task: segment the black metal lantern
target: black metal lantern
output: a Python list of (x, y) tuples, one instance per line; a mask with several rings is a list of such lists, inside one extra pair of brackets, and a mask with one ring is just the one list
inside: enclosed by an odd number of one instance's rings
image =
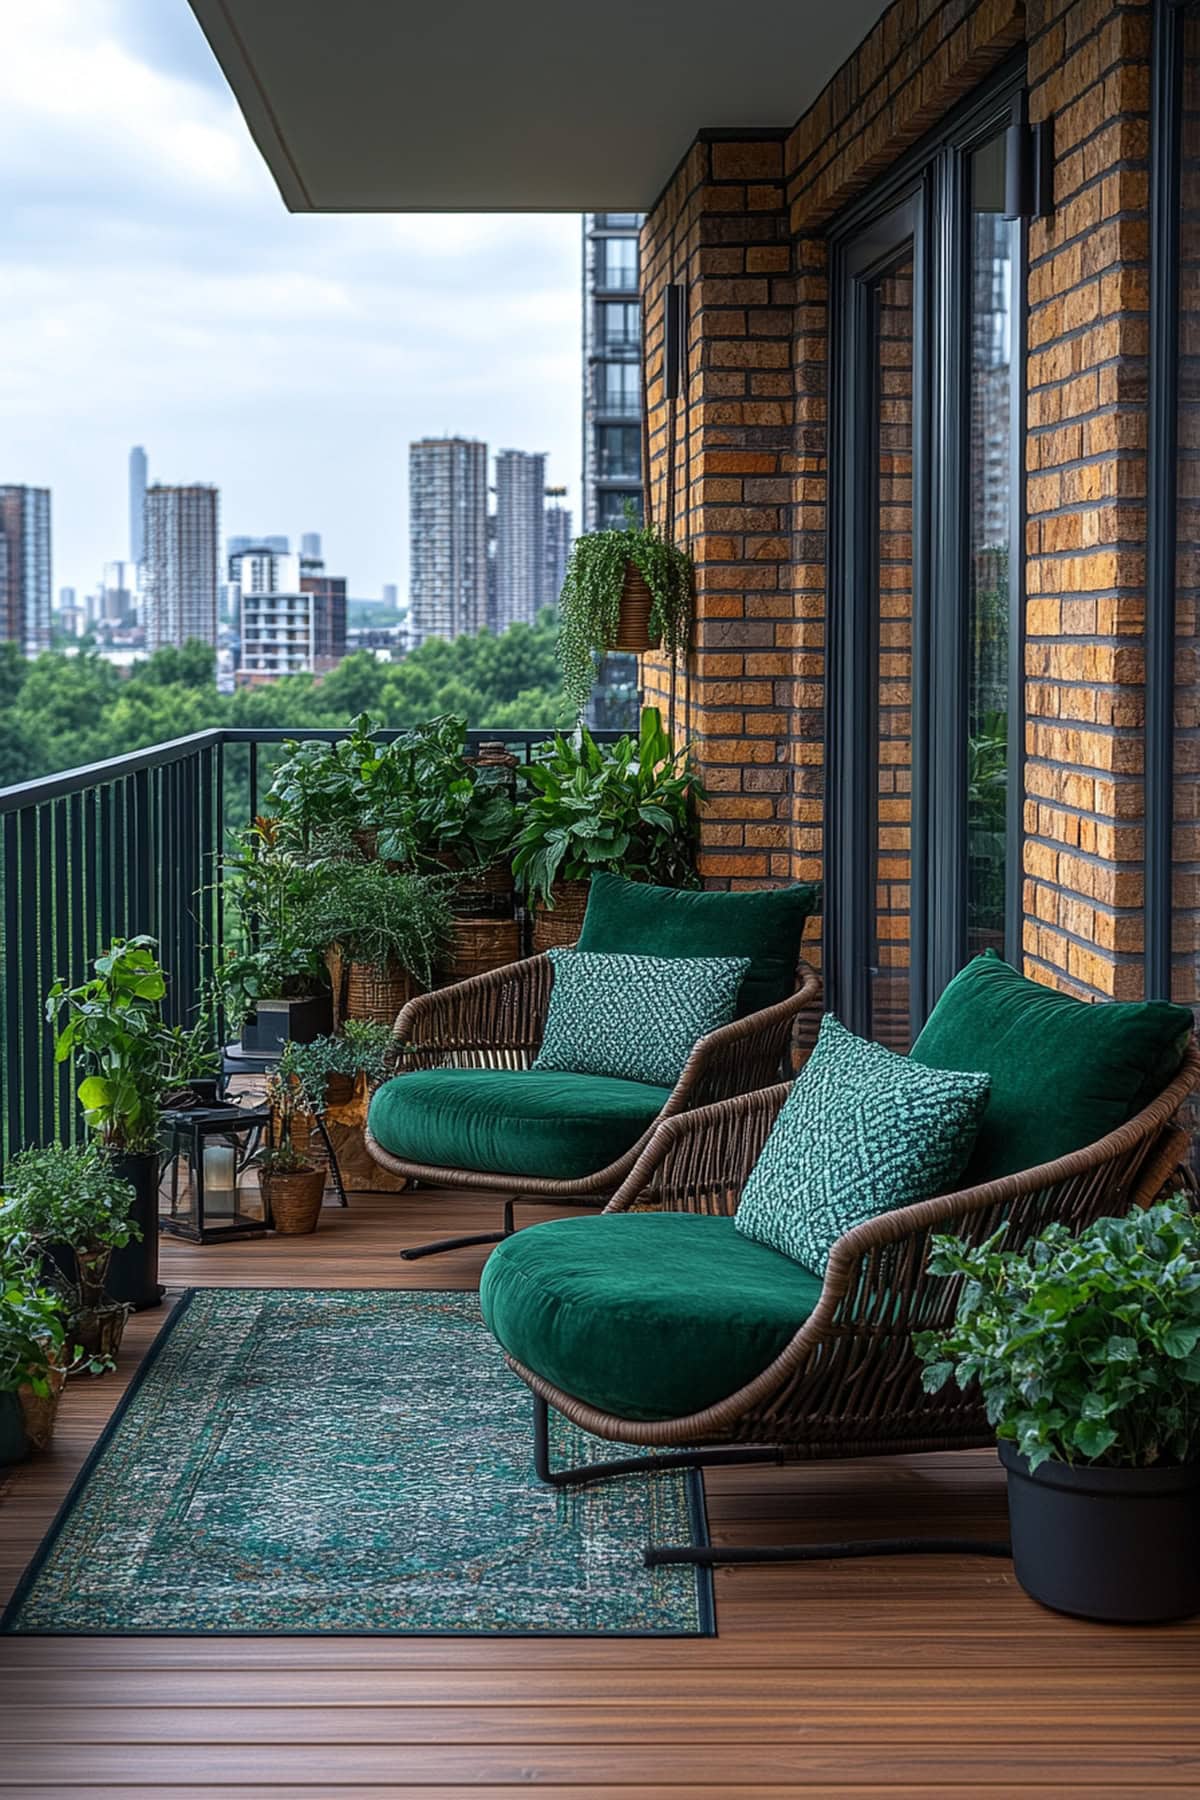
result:
[(270, 1106), (244, 1107), (225, 1105), (167, 1111), (162, 1114), (162, 1147), (165, 1159), (159, 1191), (159, 1230), (201, 1244), (262, 1233), (269, 1229), (257, 1182), (247, 1179), (248, 1168), (271, 1124)]

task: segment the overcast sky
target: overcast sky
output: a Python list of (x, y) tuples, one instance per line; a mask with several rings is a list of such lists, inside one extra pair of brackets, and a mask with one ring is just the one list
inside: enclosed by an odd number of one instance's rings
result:
[(127, 450), (145, 444), (152, 480), (216, 483), (221, 493), (221, 535), (321, 531), (330, 572), (347, 575), (352, 595), (375, 596), (386, 581), (407, 589), (407, 443), (414, 437), (455, 433), (485, 438), (489, 446), (548, 451), (549, 477), (579, 496), (580, 226), (577, 216), (289, 216), (184, 0), (0, 0), (0, 480), (52, 488), (54, 586), (94, 587), (105, 561), (128, 555)]

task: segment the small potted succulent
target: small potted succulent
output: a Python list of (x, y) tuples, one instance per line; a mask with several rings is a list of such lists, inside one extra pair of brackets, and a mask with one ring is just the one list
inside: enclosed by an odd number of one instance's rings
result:
[(321, 1215), (325, 1181), (325, 1167), (296, 1146), (294, 1139), (296, 1122), (306, 1115), (306, 1101), (284, 1056), (267, 1083), (267, 1092), (273, 1115), (272, 1143), (255, 1157), (268, 1221), (275, 1232), (284, 1235), (308, 1234), (316, 1230)]
[(66, 1332), (61, 1298), (40, 1279), (35, 1260), (14, 1240), (6, 1236), (0, 1237), (0, 1466), (24, 1459), (32, 1448), (44, 1448), (49, 1444), (64, 1374)]
[(59, 1064), (74, 1056), (85, 1070), (76, 1092), (87, 1124), (110, 1155), (115, 1175), (132, 1186), (136, 1196), (133, 1214), (136, 1229), (118, 1245), (109, 1274), (109, 1294), (136, 1307), (156, 1306), (161, 1300), (157, 1266), (158, 1128), (163, 1095), (171, 1088), (171, 1056), (178, 1045), (161, 1018), (166, 979), (155, 957), (156, 940), (142, 935), (131, 939), (115, 938), (93, 964), (92, 976), (72, 989), (60, 979), (53, 984), (46, 1002), (46, 1018), (58, 1027), (54, 1053)]
[(612, 650), (642, 652), (662, 645), (672, 655), (686, 648), (692, 612), (692, 566), (687, 554), (638, 521), (632, 506), (627, 506), (624, 526), (583, 535), (574, 543), (560, 599), (560, 628), (557, 654), (563, 673), (565, 694), (577, 717), (583, 716), (595, 680), (597, 660)]
[(0, 1204), (0, 1240), (18, 1245), (40, 1261), (60, 1299), (69, 1338), (90, 1361), (94, 1373), (110, 1366), (118, 1351), (129, 1306), (113, 1296), (109, 1284), (113, 1255), (141, 1237), (141, 1228), (135, 1216), (137, 1197), (133, 1185), (119, 1174), (120, 1164), (94, 1139), (76, 1147), (56, 1145), (25, 1150), (12, 1159), (5, 1171), (3, 1200)]
[(559, 735), (536, 751), (534, 761), (522, 772), (533, 792), (524, 809), (513, 862), (534, 912), (533, 949), (575, 942), (581, 928), (591, 875), (599, 869), (664, 886), (695, 886), (696, 806), (706, 795), (691, 771), (687, 748), (675, 749), (654, 707), (642, 712), (639, 735), (600, 747), (585, 729), (572, 740)]
[(1056, 1223), (1020, 1252), (1001, 1249), (1005, 1228), (977, 1247), (952, 1237), (935, 1237), (930, 1272), (965, 1282), (952, 1328), (915, 1336), (927, 1390), (936, 1391), (953, 1378), (962, 1389), (978, 1382), (1007, 1474), (1015, 1574), (1029, 1595), (1060, 1612), (1101, 1620), (1146, 1623), (1186, 1617), (1200, 1610), (1200, 1223), (1182, 1197), (1117, 1218), (1101, 1218), (1076, 1236)]

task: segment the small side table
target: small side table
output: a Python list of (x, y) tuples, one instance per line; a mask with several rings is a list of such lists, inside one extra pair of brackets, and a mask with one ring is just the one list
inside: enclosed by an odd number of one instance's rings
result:
[[(235, 1076), (265, 1076), (274, 1071), (279, 1061), (278, 1051), (247, 1051), (238, 1041), (222, 1047), (222, 1075), (225, 1079)], [(327, 1157), (330, 1173), (339, 1205), (348, 1209), (348, 1201), (338, 1160), (323, 1117), (317, 1114), (313, 1121)]]

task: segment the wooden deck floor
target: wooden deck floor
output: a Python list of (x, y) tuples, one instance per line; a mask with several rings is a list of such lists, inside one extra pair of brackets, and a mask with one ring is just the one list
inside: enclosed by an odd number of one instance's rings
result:
[[(689, 1793), (781, 1800), (786, 1796), (1008, 1795), (1132, 1800), (1160, 1790), (1200, 1794), (1200, 1624), (1145, 1631), (1095, 1627), (1047, 1614), (1022, 1596), (1003, 1562), (951, 1557), (719, 1572), (716, 1640), (377, 1640), (0, 1639), (0, 1792), (45, 1800), (154, 1790), (157, 1800), (201, 1794), (231, 1800), (344, 1800), (365, 1793), (421, 1800), (515, 1795), (534, 1786), (550, 1800), (665, 1800)], [(784, 1470), (721, 1471), (706, 1477), (713, 1537), (738, 1543), (905, 1531), (987, 1535), (1004, 1530), (1003, 1485), (991, 1454), (974, 1453)], [(393, 1199), (356, 1196), (350, 1213), (327, 1210), (317, 1236), (204, 1249), (166, 1247), (164, 1276), (176, 1292), (185, 1285), (471, 1285), (479, 1275), (482, 1249), (408, 1266), (395, 1255), (405, 1241), (491, 1223), (491, 1202), (420, 1194)], [(0, 1594), (10, 1590), (163, 1314), (134, 1319), (118, 1376), (70, 1385), (53, 1454), (11, 1475), (0, 1491)]]

